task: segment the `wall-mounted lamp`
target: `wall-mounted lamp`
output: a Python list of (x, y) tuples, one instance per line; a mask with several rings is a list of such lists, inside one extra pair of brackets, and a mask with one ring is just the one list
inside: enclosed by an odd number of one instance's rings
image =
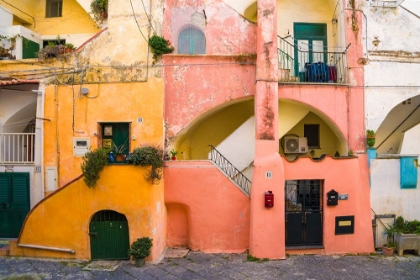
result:
[(332, 24), (338, 24), (338, 19), (337, 18), (333, 18), (332, 20)]
[(379, 42), (380, 44), (380, 39), (379, 41), (378, 37), (374, 37), (374, 40), (372, 42), (375, 47), (378, 46)]

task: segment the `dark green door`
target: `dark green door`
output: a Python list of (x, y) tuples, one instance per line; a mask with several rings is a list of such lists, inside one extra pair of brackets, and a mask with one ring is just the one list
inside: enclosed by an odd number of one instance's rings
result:
[(108, 210), (104, 210), (96, 213), (93, 217), (90, 223), (89, 230), (91, 245), (91, 256), (92, 260), (105, 259), (129, 259), (128, 251), (129, 249), (129, 244), (128, 223), (126, 218), (124, 215), (114, 211)]
[(29, 182), (29, 173), (0, 173), (0, 238), (16, 238), (19, 234), (24, 221), (30, 209)]

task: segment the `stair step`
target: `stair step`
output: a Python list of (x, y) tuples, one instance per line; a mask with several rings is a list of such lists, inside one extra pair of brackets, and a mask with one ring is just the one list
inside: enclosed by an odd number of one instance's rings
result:
[(0, 247), (0, 256), (9, 256), (10, 252), (10, 250), (9, 245), (5, 245), (5, 246)]

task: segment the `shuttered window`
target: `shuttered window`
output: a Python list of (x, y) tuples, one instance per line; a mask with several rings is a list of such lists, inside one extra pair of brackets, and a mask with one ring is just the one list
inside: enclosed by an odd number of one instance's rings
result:
[(46, 16), (47, 18), (56, 17), (61, 17), (62, 15), (62, 8), (63, 0), (46, 0)]

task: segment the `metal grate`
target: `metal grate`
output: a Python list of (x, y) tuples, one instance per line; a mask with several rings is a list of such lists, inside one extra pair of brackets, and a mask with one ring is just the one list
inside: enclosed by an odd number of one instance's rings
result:
[(243, 190), (249, 197), (251, 185), (251, 181), (225, 158), (217, 149), (211, 145), (209, 145), (211, 148), (210, 156), (210, 160), (219, 167), (221, 171), (225, 173), (225, 175), (229, 177), (237, 186)]

